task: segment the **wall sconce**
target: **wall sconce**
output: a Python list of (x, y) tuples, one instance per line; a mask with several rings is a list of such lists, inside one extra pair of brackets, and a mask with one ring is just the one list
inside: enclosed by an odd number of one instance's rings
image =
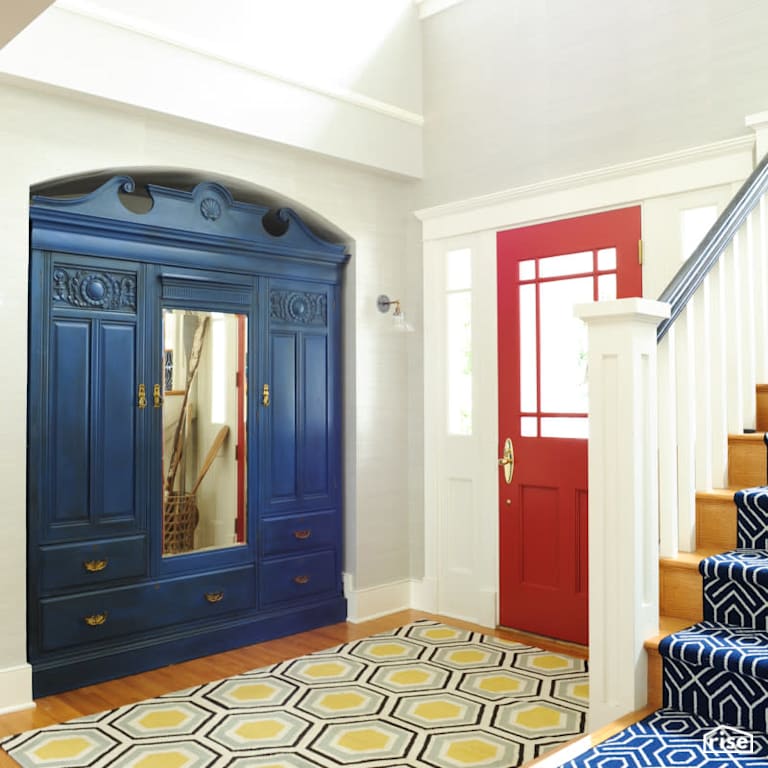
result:
[(386, 294), (382, 294), (377, 297), (376, 306), (381, 313), (385, 313), (389, 312), (390, 308), (394, 306), (393, 316), (396, 330), (406, 332), (414, 331), (413, 326), (406, 322), (404, 313), (401, 308), (400, 300), (396, 300), (390, 299)]

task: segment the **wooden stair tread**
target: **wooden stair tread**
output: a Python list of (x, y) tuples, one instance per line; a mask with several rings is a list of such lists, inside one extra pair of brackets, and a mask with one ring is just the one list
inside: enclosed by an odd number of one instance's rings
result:
[(728, 443), (755, 443), (760, 444), (764, 443), (764, 432), (755, 432), (753, 433), (733, 433), (728, 435)]
[(692, 622), (689, 620), (676, 617), (664, 616), (659, 616), (659, 633), (649, 638), (644, 641), (644, 647), (648, 650), (656, 650), (660, 641), (665, 637), (676, 632), (691, 626)]
[(696, 570), (701, 560), (716, 554), (720, 554), (722, 550), (710, 549), (699, 549), (693, 552), (678, 552), (677, 555), (670, 557), (660, 557), (660, 566), (667, 567)]
[(734, 493), (739, 488), (714, 488), (707, 491), (697, 491), (695, 495), (697, 499), (711, 499), (715, 498), (729, 501), (733, 500)]

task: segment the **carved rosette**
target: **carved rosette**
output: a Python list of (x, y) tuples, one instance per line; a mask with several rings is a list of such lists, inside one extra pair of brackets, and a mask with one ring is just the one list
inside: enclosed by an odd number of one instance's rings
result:
[(78, 308), (136, 312), (137, 307), (136, 286), (136, 278), (134, 274), (101, 272), (81, 270), (72, 270), (57, 266), (53, 272), (53, 304), (66, 304)]
[(297, 324), (312, 325), (327, 325), (327, 296), (323, 293), (301, 292), (278, 290), (271, 290), (270, 297), (271, 319)]

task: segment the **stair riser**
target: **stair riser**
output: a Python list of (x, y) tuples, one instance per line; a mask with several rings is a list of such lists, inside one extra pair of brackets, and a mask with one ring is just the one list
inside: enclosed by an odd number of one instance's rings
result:
[(731, 437), (729, 441), (728, 452), (728, 469), (729, 487), (736, 488), (745, 488), (765, 485), (767, 465), (766, 454), (766, 447), (762, 440), (751, 439), (747, 440)]
[(697, 569), (669, 567), (662, 566), (660, 573), (660, 611), (662, 615), (687, 619), (693, 623), (701, 621), (703, 615), (702, 604), (702, 579)]
[(732, 580), (728, 581), (714, 578), (705, 577), (703, 581), (704, 589), (704, 620), (742, 627), (764, 630), (768, 630), (768, 587)]
[(731, 497), (710, 496), (703, 493), (696, 496), (696, 547), (701, 550), (722, 551), (735, 549), (737, 545), (736, 537), (737, 521), (736, 508)]
[(683, 711), (708, 718), (740, 728), (765, 732), (768, 730), (768, 685), (766, 681), (712, 668), (702, 668), (675, 659), (663, 658), (663, 699), (664, 707)]

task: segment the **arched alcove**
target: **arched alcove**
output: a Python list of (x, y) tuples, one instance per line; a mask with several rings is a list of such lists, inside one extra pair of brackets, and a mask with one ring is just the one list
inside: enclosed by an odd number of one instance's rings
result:
[(246, 182), (187, 171), (135, 169), (106, 170), (35, 184), (30, 203), (28, 643), (34, 690), (38, 696), (342, 620), (347, 616), (342, 584), (342, 278), (349, 255), (344, 234), (302, 205)]

